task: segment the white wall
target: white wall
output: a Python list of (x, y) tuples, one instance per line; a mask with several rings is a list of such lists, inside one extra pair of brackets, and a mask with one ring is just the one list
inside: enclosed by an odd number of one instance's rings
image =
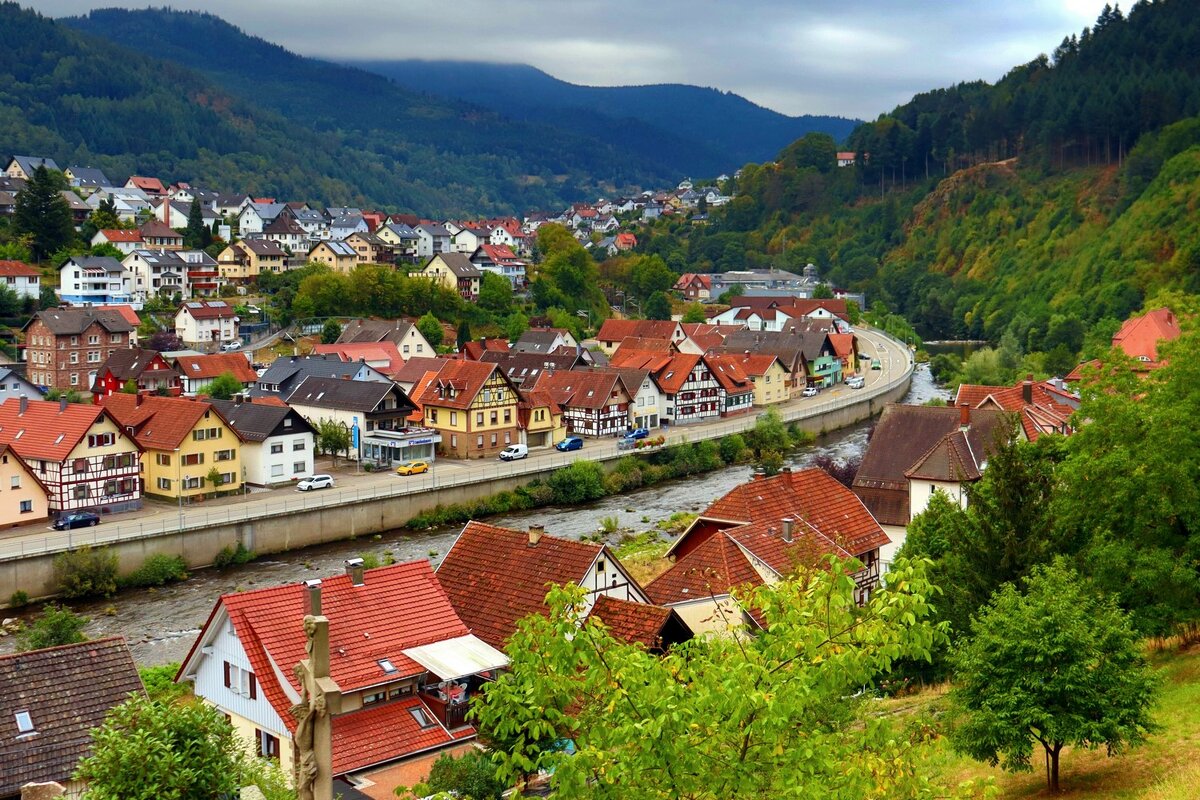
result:
[[(269, 437), (261, 443), (245, 443), (242, 448), (242, 460), (245, 473), (245, 480), (249, 483), (264, 486), (289, 482), (312, 473), (314, 466), (314, 454), (315, 446), (313, 433), (307, 432), (288, 434)], [(282, 451), (278, 453), (271, 453), (273, 445), (280, 445)], [(304, 448), (298, 451), (293, 448), (298, 443)], [(302, 462), (303, 466), (298, 470), (294, 469), (295, 465)], [(282, 469), (278, 475), (274, 469), (278, 467)]]

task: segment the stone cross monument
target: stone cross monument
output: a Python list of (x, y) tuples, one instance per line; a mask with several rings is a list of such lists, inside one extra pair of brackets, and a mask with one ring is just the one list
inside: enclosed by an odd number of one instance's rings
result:
[(331, 717), (341, 711), (341, 691), (330, 675), (329, 620), (323, 615), (314, 616), (310, 614), (304, 617), (307, 657), (295, 666), (295, 673), (301, 685), (302, 695), (300, 703), (291, 708), (291, 712), (298, 722), (294, 737), (294, 784), (299, 800), (333, 800), (332, 779), (332, 732)]

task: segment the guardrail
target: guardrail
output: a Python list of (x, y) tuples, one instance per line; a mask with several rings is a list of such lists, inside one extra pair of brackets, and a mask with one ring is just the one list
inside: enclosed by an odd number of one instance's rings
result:
[[(112, 522), (96, 527), (51, 533), (41, 536), (20, 535), (0, 540), (0, 562), (66, 551), (85, 545), (97, 546), (122, 541), (131, 541), (278, 516), (292, 515), (319, 509), (405, 496), (418, 493), (540, 473), (564, 467), (580, 459), (606, 461), (641, 452), (637, 450), (618, 450), (615, 439), (588, 440), (583, 450), (566, 453), (541, 453), (519, 461), (497, 462), (484, 466), (473, 461), (471, 468), (444, 474), (436, 468), (419, 476), (397, 477), (395, 482), (375, 486), (288, 493), (276, 491), (211, 510), (190, 507), (176, 512), (165, 511), (148, 518)], [(854, 391), (852, 395), (796, 406), (790, 403), (775, 407), (785, 422), (804, 421), (888, 394), (909, 380), (914, 367), (911, 353), (904, 344), (877, 330), (872, 331), (899, 347), (906, 360), (900, 374), (874, 386)], [(663, 447), (741, 434), (753, 428), (759, 414), (747, 413), (735, 418), (697, 425), (671, 426)]]

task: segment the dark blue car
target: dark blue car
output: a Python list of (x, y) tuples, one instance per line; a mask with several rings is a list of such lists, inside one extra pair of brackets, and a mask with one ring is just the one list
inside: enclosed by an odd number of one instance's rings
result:
[(630, 431), (625, 434), (626, 437), (634, 439), (643, 439), (648, 437), (650, 432), (645, 428), (638, 428)]
[(570, 451), (583, 449), (583, 440), (578, 437), (570, 436), (559, 442), (555, 446), (558, 451)]

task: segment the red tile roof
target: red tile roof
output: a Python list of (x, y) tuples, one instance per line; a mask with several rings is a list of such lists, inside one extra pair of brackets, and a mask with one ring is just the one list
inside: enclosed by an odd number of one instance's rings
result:
[(1178, 320), (1171, 310), (1164, 307), (1127, 320), (1113, 337), (1112, 345), (1121, 349), (1132, 358), (1148, 363), (1153, 368), (1159, 366), (1158, 343), (1162, 341), (1170, 341), (1180, 337), (1181, 331)]
[(548, 615), (544, 600), (549, 585), (583, 581), (591, 565), (605, 550), (604, 546), (543, 535), (536, 546), (529, 546), (529, 533), (471, 521), (466, 526), (437, 569), (437, 577), (458, 614), (475, 635), (494, 647), (503, 648), (507, 639), (515, 630), (517, 620), (534, 613)]
[(766, 353), (750, 353), (752, 354), (740, 356), (740, 365), (747, 375), (756, 377), (765, 375), (777, 361), (782, 363), (778, 357), (772, 354)]
[(240, 383), (254, 383), (257, 379), (257, 374), (245, 356), (237, 353), (221, 353), (195, 356), (180, 356), (175, 359), (176, 367), (182, 376), (192, 379), (214, 378), (227, 372), (232, 373)]
[(195, 319), (215, 319), (236, 317), (237, 313), (234, 307), (222, 301), (211, 302), (207, 301), (188, 301), (179, 309), (185, 311)]
[[(503, 371), (498, 370), (496, 363), (460, 359), (446, 361), (438, 373), (437, 379), (430, 383), (419, 396), (419, 401), (422, 407), (431, 404), (438, 407), (462, 409), (468, 409), (485, 384), (496, 372), (503, 377)], [(450, 396), (449, 389), (453, 389), (453, 397)]]
[(332, 720), (332, 738), (333, 774), (340, 775), (447, 745), (455, 741), (473, 737), (477, 731), (470, 726), (449, 731), (439, 723), (422, 730), (410, 711), (415, 708), (425, 708), (426, 713), (432, 720), (437, 718), (416, 696), (334, 716)]
[(510, 348), (507, 340), (502, 338), (489, 338), (491, 339), (475, 340), (465, 343), (461, 351), (464, 357), (471, 360), (480, 360), (484, 352), (509, 352)]
[(124, 242), (131, 243), (142, 242), (143, 238), (141, 232), (135, 229), (103, 229), (99, 231), (110, 243), (117, 242)]
[(712, 595), (726, 595), (733, 587), (762, 585), (763, 580), (736, 542), (723, 532), (719, 532), (679, 560), (669, 569), (645, 587), (649, 597), (655, 604), (666, 605), (705, 599)]
[(0, 444), (8, 445), (25, 460), (42, 460), (62, 462), (96, 423), (106, 416), (120, 427), (111, 414), (103, 408), (89, 403), (67, 403), (63, 410), (59, 401), (28, 400), (26, 412), (20, 413), (20, 398), (9, 398), (0, 404)]
[(154, 177), (132, 176), (127, 180), (136, 187), (145, 191), (160, 194), (165, 193), (165, 188), (160, 179)]
[(211, 414), (209, 424), (214, 425), (225, 420), (208, 402), (176, 397), (145, 396), (120, 393), (116, 393), (100, 399), (100, 404), (112, 414), (124, 430), (134, 429), (133, 437), (143, 449), (167, 450), (179, 447), (190, 433), (203, 422), (206, 413)]
[[(545, 370), (539, 374), (531, 389), (546, 393), (559, 405), (565, 408), (600, 409), (614, 402), (626, 402), (628, 398), (620, 395), (626, 390), (618, 372), (584, 370)], [(617, 398), (613, 398), (614, 393), (618, 394)]]
[(140, 318), (134, 309), (129, 304), (119, 304), (115, 305), (108, 305), (100, 306), (100, 308), (116, 312), (127, 322), (135, 327), (140, 326), (141, 322)]
[(614, 638), (633, 644), (641, 644), (647, 648), (662, 647), (662, 631), (673, 612), (670, 608), (623, 600), (604, 595), (599, 595), (588, 615), (589, 619), (594, 617), (603, 622)]
[(602, 325), (596, 337), (599, 340), (609, 342), (619, 342), (629, 337), (634, 337), (656, 339), (673, 339), (678, 326), (677, 322), (662, 320), (642, 320), (606, 319)]
[(978, 480), (983, 474), (976, 462), (965, 433), (958, 430), (944, 436), (908, 470), (904, 477), (943, 482), (958, 482)]
[(847, 358), (853, 355), (855, 350), (854, 343), (855, 338), (853, 334), (829, 333), (828, 338), (833, 347), (835, 352), (839, 358)]
[[(999, 409), (1017, 414), (1027, 440), (1034, 441), (1044, 433), (1055, 433), (1068, 434), (1072, 431), (1070, 420), (1074, 411), (1078, 406), (1078, 398), (1046, 381), (1034, 382), (1029, 378), (1010, 387), (962, 384), (959, 388), (954, 402), (955, 406), (967, 405), (976, 409)], [(1029, 401), (1025, 400), (1028, 389)]]
[(386, 340), (376, 342), (368, 342), (333, 344), (316, 344), (313, 353), (337, 355), (341, 360), (348, 362), (364, 359), (371, 365), (380, 365), (376, 367), (389, 376), (404, 365), (405, 360), (400, 353), (396, 343)]
[(702, 357), (698, 354), (674, 353), (666, 364), (659, 368), (654, 375), (655, 380), (661, 390), (667, 394), (676, 394), (688, 380), (693, 370), (700, 362)]
[(753, 391), (754, 387), (745, 371), (741, 365), (741, 358), (731, 354), (706, 354), (703, 358), (711, 373), (727, 394), (742, 394)]
[[(758, 523), (779, 528), (785, 517), (796, 519), (797, 531), (802, 527), (810, 528), (856, 557), (891, 542), (880, 525), (854, 493), (819, 468), (780, 473), (773, 477), (750, 481), (735, 488), (711, 505), (700, 515), (701, 519), (743, 523)], [(671, 549), (684, 540), (682, 536)]]
[(40, 277), (40, 271), (29, 265), (19, 261), (11, 260), (0, 260), (0, 276), (7, 277)]
[(724, 342), (726, 337), (733, 332), (744, 329), (743, 325), (725, 325), (701, 323), (681, 323), (681, 327), (688, 338), (704, 351), (720, 347)]

